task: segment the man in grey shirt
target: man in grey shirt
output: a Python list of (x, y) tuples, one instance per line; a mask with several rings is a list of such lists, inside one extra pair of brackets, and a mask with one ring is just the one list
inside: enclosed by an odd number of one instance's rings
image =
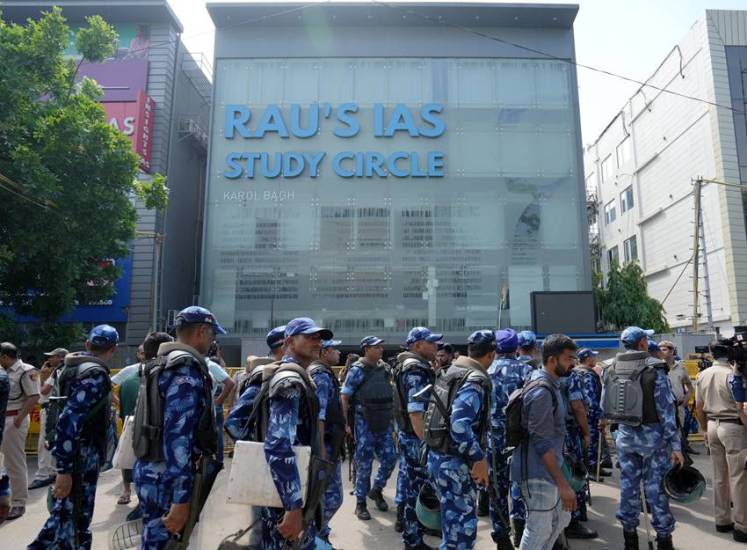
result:
[(543, 367), (533, 373), (532, 377), (525, 387), (522, 410), (522, 424), (530, 434), (527, 440), (514, 449), (511, 467), (511, 479), (520, 485), (527, 512), (526, 526), (521, 541), (520, 550), (550, 550), (558, 537), (570, 521), (571, 513), (576, 508), (576, 496), (562, 473), (566, 410), (559, 389), (559, 378), (568, 376), (575, 364), (577, 346), (571, 338), (561, 334), (553, 334), (546, 338), (542, 347)]

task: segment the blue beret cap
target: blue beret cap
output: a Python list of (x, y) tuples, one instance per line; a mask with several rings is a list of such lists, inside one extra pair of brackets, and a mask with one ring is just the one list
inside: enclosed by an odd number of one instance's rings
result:
[(373, 335), (369, 335), (361, 339), (360, 344), (361, 348), (377, 346), (378, 345), (384, 343), (384, 340)]
[(118, 343), (119, 337), (117, 330), (113, 327), (106, 324), (95, 326), (92, 330), (91, 330), (88, 337), (88, 341), (99, 346), (114, 345)]
[(421, 340), (425, 340), (433, 343), (441, 341), (443, 339), (443, 335), (438, 333), (434, 333), (429, 329), (425, 327), (414, 327), (409, 331), (408, 336), (406, 340), (406, 344), (409, 345)]
[(599, 353), (588, 348), (583, 348), (577, 353), (577, 357), (580, 362), (590, 356), (597, 356), (598, 354)]
[(268, 346), (271, 350), (276, 348), (282, 345), (284, 341), (285, 337), (285, 325), (281, 325), (272, 329), (266, 336), (266, 342)]
[(226, 330), (220, 325), (214, 315), (206, 308), (199, 306), (189, 306), (181, 311), (177, 314), (175, 323), (177, 327), (193, 324), (207, 324), (211, 326), (216, 334), (227, 334)]
[(469, 336), (467, 340), (468, 344), (478, 344), (491, 343), (495, 344), (496, 338), (494, 331), (490, 330), (479, 330), (474, 332)]
[(328, 329), (317, 326), (313, 319), (305, 317), (292, 319), (285, 327), (285, 336), (288, 337), (298, 335), (303, 335), (320, 334), (322, 340), (331, 340), (333, 337), (333, 333)]

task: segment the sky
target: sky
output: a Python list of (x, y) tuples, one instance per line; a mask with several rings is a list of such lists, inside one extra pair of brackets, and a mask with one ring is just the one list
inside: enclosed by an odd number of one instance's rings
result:
[[(747, 0), (581, 0), (574, 26), (576, 46), (576, 58), (579, 63), (596, 67), (642, 81), (649, 77), (677, 42), (682, 39), (696, 20), (704, 17), (706, 9), (747, 9)], [(638, 85), (579, 67), (578, 72), (580, 110), (583, 144), (592, 143), (637, 89)], [(169, 0), (184, 26), (183, 41), (192, 53), (202, 53), (212, 60), (213, 52), (214, 29), (203, 0)], [(556, 0), (543, 0), (544, 4), (566, 4), (574, 2)], [(514, 0), (510, 3), (531, 3), (521, 0)]]

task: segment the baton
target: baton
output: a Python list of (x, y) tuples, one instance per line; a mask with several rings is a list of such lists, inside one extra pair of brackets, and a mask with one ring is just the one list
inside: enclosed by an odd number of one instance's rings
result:
[(651, 538), (648, 511), (647, 503), (646, 503), (644, 487), (643, 481), (642, 480), (640, 485), (641, 497), (641, 502), (643, 509), (644, 517), (644, 521), (646, 532), (647, 541), (649, 550), (654, 550), (654, 546)]

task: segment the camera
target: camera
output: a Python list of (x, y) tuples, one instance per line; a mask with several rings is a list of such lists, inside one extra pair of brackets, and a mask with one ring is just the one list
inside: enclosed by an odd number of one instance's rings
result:
[(744, 376), (747, 372), (747, 326), (734, 326), (735, 334), (731, 338), (721, 339), (718, 340), (718, 345), (725, 346), (728, 350), (728, 361), (735, 364), (739, 373)]
[(698, 357), (698, 371), (701, 372), (713, 365), (711, 354), (710, 346), (695, 346), (695, 353)]

